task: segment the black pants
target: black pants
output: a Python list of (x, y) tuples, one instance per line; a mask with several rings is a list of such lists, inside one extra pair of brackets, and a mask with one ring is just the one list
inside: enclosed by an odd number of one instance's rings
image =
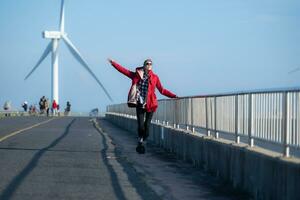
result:
[(138, 126), (138, 134), (139, 138), (143, 137), (143, 140), (147, 140), (146, 139), (149, 135), (149, 129), (151, 121), (153, 114), (153, 112), (145, 112), (147, 111), (143, 108), (138, 106), (136, 109), (137, 120)]

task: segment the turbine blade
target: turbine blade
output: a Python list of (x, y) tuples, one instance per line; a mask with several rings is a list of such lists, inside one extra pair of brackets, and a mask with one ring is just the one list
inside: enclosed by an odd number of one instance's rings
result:
[(52, 49), (52, 42), (50, 42), (44, 51), (42, 55), (35, 66), (34, 67), (25, 78), (25, 80), (29, 78), (32, 73), (36, 70), (41, 63), (48, 55), (51, 51)]
[(83, 58), (78, 50), (72, 43), (69, 38), (65, 35), (62, 36), (63, 39), (70, 51), (73, 55), (79, 62), (81, 65), (85, 67), (85, 68), (96, 81), (101, 87), (109, 99), (113, 102), (112, 98), (111, 97), (108, 92), (100, 81), (97, 77), (92, 71), (89, 67), (87, 63)]
[(60, 24), (60, 31), (63, 35), (64, 31), (64, 0), (62, 0), (61, 5), (61, 9)]

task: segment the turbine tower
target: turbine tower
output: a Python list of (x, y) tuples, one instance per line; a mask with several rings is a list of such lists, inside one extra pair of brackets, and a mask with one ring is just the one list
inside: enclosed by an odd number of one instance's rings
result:
[(60, 29), (59, 31), (44, 31), (43, 33), (43, 37), (47, 39), (51, 39), (50, 43), (48, 45), (40, 58), (37, 63), (25, 78), (25, 80), (27, 80), (35, 70), (39, 67), (41, 63), (50, 53), (51, 51), (52, 55), (52, 74), (51, 72), (52, 79), (51, 77), (52, 87), (51, 98), (52, 102), (54, 99), (59, 105), (59, 84), (58, 77), (59, 79), (58, 72), (59, 72), (58, 67), (58, 53), (59, 41), (62, 39), (65, 43), (72, 54), (96, 81), (98, 83), (105, 93), (110, 100), (113, 101), (111, 97), (108, 92), (100, 81), (90, 68), (78, 50), (71, 41), (68, 37), (64, 30), (64, 0), (61, 0), (61, 4)]

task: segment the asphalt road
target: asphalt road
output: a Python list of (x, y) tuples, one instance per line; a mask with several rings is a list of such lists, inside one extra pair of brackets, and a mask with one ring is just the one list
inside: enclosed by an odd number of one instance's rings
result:
[(0, 199), (44, 199), (110, 199), (129, 200), (142, 199), (248, 199), (245, 195), (236, 193), (218, 180), (200, 171), (189, 164), (178, 161), (174, 156), (148, 144), (146, 155), (135, 154), (135, 146), (136, 142), (134, 134), (122, 130), (102, 119), (93, 122), (90, 118), (75, 118), (71, 117), (59, 118), (24, 117), (0, 119)]

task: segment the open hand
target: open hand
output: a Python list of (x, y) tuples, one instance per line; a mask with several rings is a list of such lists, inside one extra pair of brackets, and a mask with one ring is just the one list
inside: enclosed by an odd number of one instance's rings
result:
[(107, 59), (110, 64), (112, 64), (113, 60), (109, 58)]

